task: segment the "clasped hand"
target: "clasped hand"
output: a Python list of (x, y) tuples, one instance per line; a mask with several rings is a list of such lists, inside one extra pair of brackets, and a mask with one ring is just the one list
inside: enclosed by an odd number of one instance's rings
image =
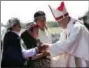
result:
[(48, 47), (48, 45), (42, 44), (39, 46), (37, 46), (40, 53), (42, 53), (46, 51)]
[(40, 44), (42, 45), (37, 46), (39, 53), (32, 57), (32, 60), (41, 59), (39, 58), (45, 57), (51, 54), (48, 53), (50, 52), (47, 52), (48, 45)]

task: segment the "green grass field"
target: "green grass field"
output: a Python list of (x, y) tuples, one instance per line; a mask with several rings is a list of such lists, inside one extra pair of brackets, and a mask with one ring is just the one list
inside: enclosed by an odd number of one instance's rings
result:
[(55, 33), (59, 34), (61, 31), (59, 26), (57, 22), (49, 21), (48, 20), (47, 25), (48, 29), (50, 33), (54, 34)]
[(48, 28), (49, 32), (52, 34), (57, 33), (58, 35), (61, 31), (59, 27), (55, 27), (57, 28)]

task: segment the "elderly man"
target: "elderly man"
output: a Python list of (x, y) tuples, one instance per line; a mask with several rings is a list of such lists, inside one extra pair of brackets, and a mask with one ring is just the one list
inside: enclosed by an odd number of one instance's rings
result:
[(61, 5), (56, 9), (51, 8), (51, 6), (49, 6), (50, 9), (53, 15), (57, 22), (58, 22), (59, 26), (63, 28), (63, 31), (61, 35), (61, 39), (57, 42), (53, 44), (47, 44), (47, 43), (43, 45), (49, 45), (48, 48), (48, 49), (52, 56), (60, 56), (60, 54), (64, 54), (65, 56), (66, 61), (64, 63), (66, 64), (62, 67), (73, 67), (73, 65), (71, 65), (71, 61), (72, 63), (71, 59), (71, 57), (73, 61), (73, 57), (75, 59), (75, 63), (76, 67), (86, 67), (87, 63), (86, 65), (86, 61), (89, 61), (89, 31), (87, 29), (81, 22), (70, 17), (68, 12), (67, 11), (65, 7), (64, 2), (61, 2)]

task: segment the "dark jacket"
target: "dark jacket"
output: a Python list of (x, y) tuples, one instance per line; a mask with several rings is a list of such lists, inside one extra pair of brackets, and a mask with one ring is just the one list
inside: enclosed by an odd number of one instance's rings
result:
[(3, 54), (2, 58), (1, 67), (23, 67), (24, 65), (24, 60), (21, 50), (20, 41), (20, 37), (18, 35), (11, 31), (8, 31), (5, 35), (3, 42)]
[[(24, 42), (24, 44), (25, 44), (27, 49), (29, 49), (33, 48), (37, 46), (36, 43), (37, 45), (37, 40), (30, 35), (27, 30), (25, 31), (21, 34), (21, 37)], [(32, 68), (33, 66), (34, 61), (31, 60), (31, 57), (30, 57), (27, 63), (27, 66)]]
[(30, 35), (27, 30), (25, 31), (21, 34), (22, 41), (23, 39), (25, 46), (26, 44), (27, 49), (30, 49), (36, 47), (37, 41), (37, 40)]

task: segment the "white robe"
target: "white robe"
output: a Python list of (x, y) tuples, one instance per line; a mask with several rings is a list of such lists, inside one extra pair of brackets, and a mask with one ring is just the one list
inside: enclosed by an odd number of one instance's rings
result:
[[(75, 67), (74, 61), (74, 57), (77, 57), (81, 59), (82, 60), (87, 61), (85, 60), (89, 61), (89, 33), (87, 29), (86, 29), (84, 25), (83, 25), (78, 21), (77, 20), (74, 25), (73, 22), (76, 20), (72, 19), (71, 19), (68, 25), (67, 26), (67, 27), (64, 32), (66, 32), (62, 34), (65, 35), (66, 33), (67, 37), (65, 40), (65, 38), (61, 40), (60, 40), (57, 42), (53, 44), (50, 44), (50, 47), (48, 48), (51, 54), (51, 56), (57, 57), (53, 59), (55, 60), (54, 65), (54, 66), (59, 64), (60, 65), (55, 67), (60, 67), (58, 66), (63, 67)], [(63, 63), (63, 65), (60, 64), (60, 61), (65, 61)], [(62, 55), (60, 58), (60, 53)], [(62, 59), (63, 57), (63, 60)]]
[(43, 31), (39, 29), (39, 31), (38, 40), (39, 38), (42, 43), (47, 43), (52, 44), (52, 39), (50, 34), (48, 30)]

